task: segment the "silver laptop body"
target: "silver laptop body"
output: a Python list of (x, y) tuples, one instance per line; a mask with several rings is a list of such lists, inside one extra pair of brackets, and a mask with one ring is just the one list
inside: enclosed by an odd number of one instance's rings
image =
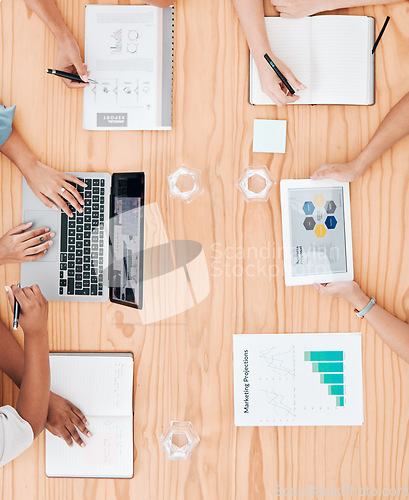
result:
[[(83, 196), (85, 203), (83, 215), (73, 209), (74, 218), (67, 217), (69, 227), (63, 231), (62, 225), (67, 225), (62, 219), (62, 210), (56, 211), (48, 208), (34, 195), (24, 179), (22, 197), (22, 222), (33, 222), (31, 229), (46, 227), (55, 232), (53, 244), (42, 258), (34, 262), (22, 263), (21, 268), (21, 287), (37, 284), (48, 301), (103, 302), (108, 301), (109, 293), (107, 272), (108, 264), (109, 222), (110, 208), (111, 176), (107, 173), (84, 173), (76, 172), (70, 174), (85, 180), (90, 179), (94, 184), (102, 180), (104, 191), (103, 195), (96, 192), (101, 190), (103, 186), (92, 185), (91, 198), (85, 198), (85, 191), (79, 193)], [(83, 236), (81, 247), (79, 236), (75, 229), (77, 225), (89, 230), (84, 233), (90, 233), (90, 244), (87, 237)], [(61, 234), (71, 230), (71, 235), (67, 237), (71, 244), (62, 242)]]

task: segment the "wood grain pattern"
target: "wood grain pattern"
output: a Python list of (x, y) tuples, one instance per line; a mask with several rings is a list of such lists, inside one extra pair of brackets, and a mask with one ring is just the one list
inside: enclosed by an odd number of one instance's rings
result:
[[(377, 498), (383, 498), (382, 487), (409, 487), (409, 367), (387, 348), (366, 324), (358, 322), (347, 304), (318, 296), (312, 287), (284, 288), (279, 189), (279, 179), (308, 177), (322, 162), (349, 160), (365, 145), (386, 113), (408, 91), (409, 71), (408, 3), (338, 11), (344, 13), (375, 16), (378, 31), (388, 13), (392, 19), (376, 55), (376, 104), (371, 107), (254, 107), (248, 104), (248, 48), (230, 0), (177, 0), (176, 21), (173, 130), (169, 132), (90, 132), (82, 130), (82, 93), (68, 91), (57, 78), (46, 77), (44, 69), (54, 63), (56, 46), (51, 34), (20, 0), (3, 0), (0, 9), (0, 99), (5, 105), (17, 104), (15, 124), (41, 160), (61, 171), (146, 171), (147, 201), (158, 203), (170, 239), (193, 239), (203, 244), (211, 276), (211, 294), (197, 307), (168, 320), (143, 327), (129, 311), (112, 304), (50, 304), (50, 350), (131, 350), (135, 357), (135, 475), (132, 480), (46, 479), (44, 472), (44, 434), (26, 453), (0, 471), (1, 498), (5, 500), (183, 499), (187, 500), (276, 499), (275, 485), (299, 488), (310, 486), (331, 487), (344, 485), (378, 488)], [(279, 333), (355, 331), (362, 327), (364, 347), (365, 424), (361, 427), (321, 428), (234, 428), (233, 418), (232, 333)], [(399, 318), (409, 320), (409, 239), (406, 216), (409, 212), (408, 137), (383, 156), (364, 177), (351, 185), (356, 278), (366, 292)], [(173, 463), (166, 460), (158, 439), (170, 419), (191, 420), (202, 440), (187, 463)], [(21, 222), (21, 174), (7, 159), (1, 157), (0, 234)], [(287, 153), (283, 155), (252, 153), (252, 123), (254, 118), (288, 119)], [(168, 197), (166, 176), (183, 162), (201, 170), (206, 192), (188, 206)], [(265, 164), (276, 184), (268, 203), (246, 204), (235, 184), (245, 166)], [(83, 49), (85, 0), (57, 0), (64, 17)], [(19, 280), (19, 266), (0, 267), (0, 284), (12, 284)], [(1, 385), (3, 403), (16, 403), (17, 391), (4, 375)], [(0, 318), (11, 327), (6, 295), (0, 292)], [(87, 3), (128, 4), (136, 2), (107, 0)]]

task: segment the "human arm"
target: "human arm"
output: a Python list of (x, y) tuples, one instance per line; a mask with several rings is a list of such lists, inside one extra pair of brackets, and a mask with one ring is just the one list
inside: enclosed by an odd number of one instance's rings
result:
[[(85, 445), (78, 432), (75, 426), (85, 435), (91, 438), (91, 434), (86, 427), (87, 423), (86, 419), (81, 410), (66, 399), (50, 391), (46, 428), (55, 435), (61, 437), (66, 441), (68, 445), (72, 446), (73, 440), (79, 445)], [(0, 322), (0, 369), (19, 387), (21, 386), (24, 369), (24, 353), (13, 334), (8, 330), (4, 324)], [(8, 294), (13, 293), (8, 290)]]
[(328, 11), (344, 8), (350, 8), (360, 6), (379, 4), (386, 4), (395, 3), (400, 0), (271, 0), (271, 3), (283, 18), (299, 18), (309, 16), (319, 12)]
[[(376, 303), (365, 315), (365, 319), (369, 322), (376, 332), (389, 347), (407, 362), (409, 362), (409, 324), (397, 318), (385, 310)], [(326, 296), (338, 297), (347, 300), (356, 309), (360, 311), (366, 307), (371, 299), (364, 293), (356, 282), (351, 281), (349, 282), (337, 282), (326, 284), (315, 284), (314, 286), (321, 295)]]
[(85, 83), (74, 82), (66, 79), (60, 79), (70, 88), (81, 88), (88, 85), (88, 74), (86, 66), (83, 64), (78, 46), (72, 34), (66, 25), (54, 0), (24, 0), (27, 6), (37, 14), (55, 36), (57, 43), (57, 48), (56, 69), (62, 70), (71, 73), (77, 73)]
[(264, 54), (268, 54), (291, 85), (296, 90), (304, 90), (306, 87), (300, 82), (296, 78), (289, 68), (272, 53), (268, 40), (265, 25), (263, 4), (263, 0), (234, 0), (234, 4), (252, 55), (258, 70), (262, 89), (279, 107), (289, 103), (297, 101), (299, 96), (287, 94), (287, 90), (264, 58)]
[(172, 5), (177, 1), (175, 0), (146, 0), (146, 4), (147, 2), (148, 4), (162, 8), (166, 8)]
[(46, 422), (49, 400), (50, 382), (47, 326), (48, 304), (37, 285), (21, 289), (13, 284), (11, 288), (12, 292), (7, 294), (12, 310), (14, 306), (14, 295), (21, 307), (20, 324), (24, 332), (24, 364), (19, 395), (16, 407), (18, 414), (29, 423), (33, 431), (34, 438), (40, 434), (44, 427)]
[[(72, 215), (71, 211), (66, 203), (67, 201), (80, 212), (82, 212), (83, 200), (71, 182), (84, 186), (87, 185), (75, 177), (55, 170), (37, 160), (24, 141), (16, 129), (13, 127), (10, 135), (6, 141), (0, 146), (0, 151), (12, 161), (19, 169), (34, 193), (47, 207), (57, 209), (57, 205), (68, 215)], [(61, 194), (62, 187), (66, 190)]]
[(374, 135), (368, 144), (360, 154), (354, 159), (346, 163), (336, 164), (324, 164), (316, 171), (311, 175), (311, 179), (317, 180), (330, 178), (336, 180), (349, 182), (354, 180), (364, 174), (377, 159), (387, 150), (404, 137), (409, 134), (409, 93), (407, 93), (391, 110), (382, 121)]

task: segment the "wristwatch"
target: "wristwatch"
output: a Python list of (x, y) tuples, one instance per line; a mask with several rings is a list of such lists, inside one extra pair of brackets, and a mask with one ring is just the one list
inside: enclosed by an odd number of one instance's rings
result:
[(366, 307), (359, 311), (356, 309), (354, 309), (354, 311), (358, 317), (362, 319), (369, 311), (375, 304), (376, 300), (373, 296), (370, 300)]

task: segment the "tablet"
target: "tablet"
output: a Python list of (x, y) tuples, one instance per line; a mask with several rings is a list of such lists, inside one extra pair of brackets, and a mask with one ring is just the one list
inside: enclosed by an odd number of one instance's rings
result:
[(299, 180), (282, 180), (280, 184), (282, 218), (285, 285), (290, 286), (353, 280), (353, 265), (349, 184), (330, 180), (315, 181), (308, 179)]

